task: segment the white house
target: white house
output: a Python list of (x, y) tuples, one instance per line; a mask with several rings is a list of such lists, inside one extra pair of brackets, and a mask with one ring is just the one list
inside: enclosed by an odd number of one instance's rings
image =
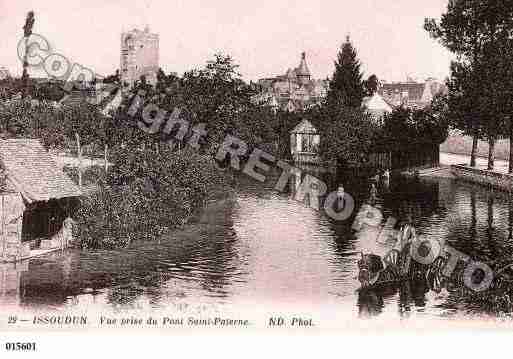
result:
[(381, 95), (376, 92), (373, 96), (369, 96), (364, 98), (362, 102), (362, 106), (369, 115), (375, 120), (377, 124), (383, 124), (383, 120), (386, 114), (392, 113), (393, 108)]

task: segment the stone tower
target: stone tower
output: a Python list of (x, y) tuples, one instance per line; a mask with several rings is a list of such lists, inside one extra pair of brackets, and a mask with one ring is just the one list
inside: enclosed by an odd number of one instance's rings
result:
[(139, 80), (144, 75), (148, 84), (155, 85), (157, 80), (157, 74), (159, 67), (159, 35), (150, 33), (148, 26), (143, 31), (136, 29), (121, 34), (120, 78), (123, 88), (126, 89), (133, 87), (134, 83)]

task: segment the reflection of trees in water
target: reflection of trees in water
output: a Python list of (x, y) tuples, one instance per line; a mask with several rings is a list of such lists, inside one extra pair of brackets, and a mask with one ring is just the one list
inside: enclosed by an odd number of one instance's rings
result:
[[(457, 200), (454, 205), (454, 210), (458, 212), (469, 213), (468, 218), (464, 217), (457, 221), (447, 223), (448, 232), (447, 237), (447, 243), (469, 256), (473, 260), (484, 262), (496, 271), (512, 261), (513, 245), (510, 240), (512, 235), (513, 221), (513, 200), (503, 193), (486, 190), (481, 186), (462, 184), (458, 187)], [(439, 307), (446, 309), (463, 311), (472, 314), (486, 314), (497, 315), (501, 313), (511, 313), (513, 308), (511, 304), (513, 286), (503, 286), (491, 289), (481, 293), (475, 292), (467, 288), (461, 283), (449, 283), (445, 300)], [(465, 265), (460, 262), (455, 271), (462, 271)]]
[(424, 308), (426, 305), (426, 294), (429, 290), (428, 286), (426, 281), (416, 280), (418, 281), (405, 281), (401, 283), (399, 291), (399, 312), (401, 316), (407, 317), (412, 310), (412, 308)]
[[(358, 300), (357, 304), (359, 311), (359, 317), (369, 317), (376, 316), (382, 313), (384, 306), (384, 300), (385, 294), (378, 290), (374, 290), (371, 289), (367, 290), (361, 290), (358, 294)], [(387, 296), (393, 295), (393, 293)]]
[[(469, 185), (458, 186), (457, 201), (454, 206), (455, 215), (459, 216), (458, 220), (445, 222), (447, 230), (447, 243), (476, 260), (494, 263), (502, 258), (510, 258), (513, 253), (513, 243), (507, 240), (512, 230), (513, 220), (513, 208), (512, 201), (502, 193), (487, 191), (482, 187), (477, 187)], [(469, 213), (466, 216), (459, 213)]]
[(384, 197), (383, 206), (389, 213), (387, 214), (394, 217), (401, 221), (407, 220), (409, 218), (413, 221), (413, 225), (417, 226), (425, 219), (430, 217), (435, 214), (439, 216), (446, 214), (446, 209), (440, 204), (439, 197), (439, 182), (435, 181), (431, 182), (422, 182), (411, 179), (401, 179), (397, 178), (392, 184), (389, 193)]
[[(79, 251), (73, 250), (56, 253), (28, 262), (28, 267), (22, 271), (8, 268), (11, 275), (20, 272), (18, 281), (9, 280), (8, 285), (15, 286), (13, 290), (0, 292), (2, 303), (15, 301), (22, 305), (33, 306), (59, 306), (65, 303), (76, 303), (79, 295), (88, 293), (94, 297), (107, 287), (107, 301), (112, 304), (132, 305), (143, 295), (149, 299), (150, 305), (159, 305), (164, 294), (172, 296), (184, 296), (184, 288), (170, 287), (178, 276), (177, 283), (194, 282), (204, 289), (220, 296), (227, 295), (223, 288), (230, 283), (230, 276), (239, 269), (233, 261), (236, 257), (235, 238), (230, 222), (232, 207), (228, 205), (219, 210), (218, 216), (223, 217), (223, 223), (198, 223), (183, 231), (172, 232), (169, 238), (156, 242), (148, 242), (136, 244), (131, 248), (114, 251)], [(164, 286), (170, 293), (163, 293)]]
[[(151, 243), (145, 245), (144, 249), (136, 248), (146, 256), (145, 261), (135, 265), (132, 269), (132, 275), (114, 283), (110, 287), (108, 294), (108, 302), (114, 304), (132, 305), (144, 294), (152, 306), (157, 306), (166, 298), (172, 297), (177, 298), (185, 296), (187, 291), (183, 284), (197, 285), (202, 289), (216, 296), (224, 297), (229, 294), (225, 289), (231, 282), (232, 277), (239, 268), (234, 262), (237, 256), (235, 234), (225, 219), (225, 225), (211, 224), (195, 224), (195, 235), (175, 238), (160, 243), (157, 250), (151, 248)], [(225, 214), (226, 219), (231, 218), (231, 206)]]
[(426, 294), (429, 290), (426, 281), (413, 281), (407, 280), (395, 285), (385, 285), (380, 287), (364, 289), (359, 291), (357, 304), (359, 311), (359, 317), (365, 317), (376, 316), (382, 313), (385, 304), (385, 300), (398, 295), (398, 311), (401, 317), (408, 317), (412, 310), (419, 308), (424, 308), (426, 305)]

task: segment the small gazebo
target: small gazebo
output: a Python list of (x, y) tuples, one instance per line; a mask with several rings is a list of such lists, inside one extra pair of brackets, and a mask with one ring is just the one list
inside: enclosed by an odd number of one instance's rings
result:
[(312, 124), (309, 120), (304, 119), (292, 130), (290, 136), (291, 150), (291, 154), (295, 163), (303, 163), (307, 164), (318, 163), (320, 162), (319, 154), (320, 136), (317, 129)]

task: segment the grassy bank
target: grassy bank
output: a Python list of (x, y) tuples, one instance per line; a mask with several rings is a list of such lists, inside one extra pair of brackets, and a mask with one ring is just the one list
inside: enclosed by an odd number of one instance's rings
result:
[[(453, 134), (451, 134), (444, 143), (440, 144), (440, 151), (443, 152), (466, 155), (470, 155), (472, 150), (472, 138), (469, 136), (464, 136)], [(505, 160), (509, 160), (509, 140), (505, 139), (506, 140), (497, 140), (495, 147), (495, 154), (497, 159)], [(478, 141), (477, 156), (482, 157), (488, 157), (489, 146), (486, 141)]]

